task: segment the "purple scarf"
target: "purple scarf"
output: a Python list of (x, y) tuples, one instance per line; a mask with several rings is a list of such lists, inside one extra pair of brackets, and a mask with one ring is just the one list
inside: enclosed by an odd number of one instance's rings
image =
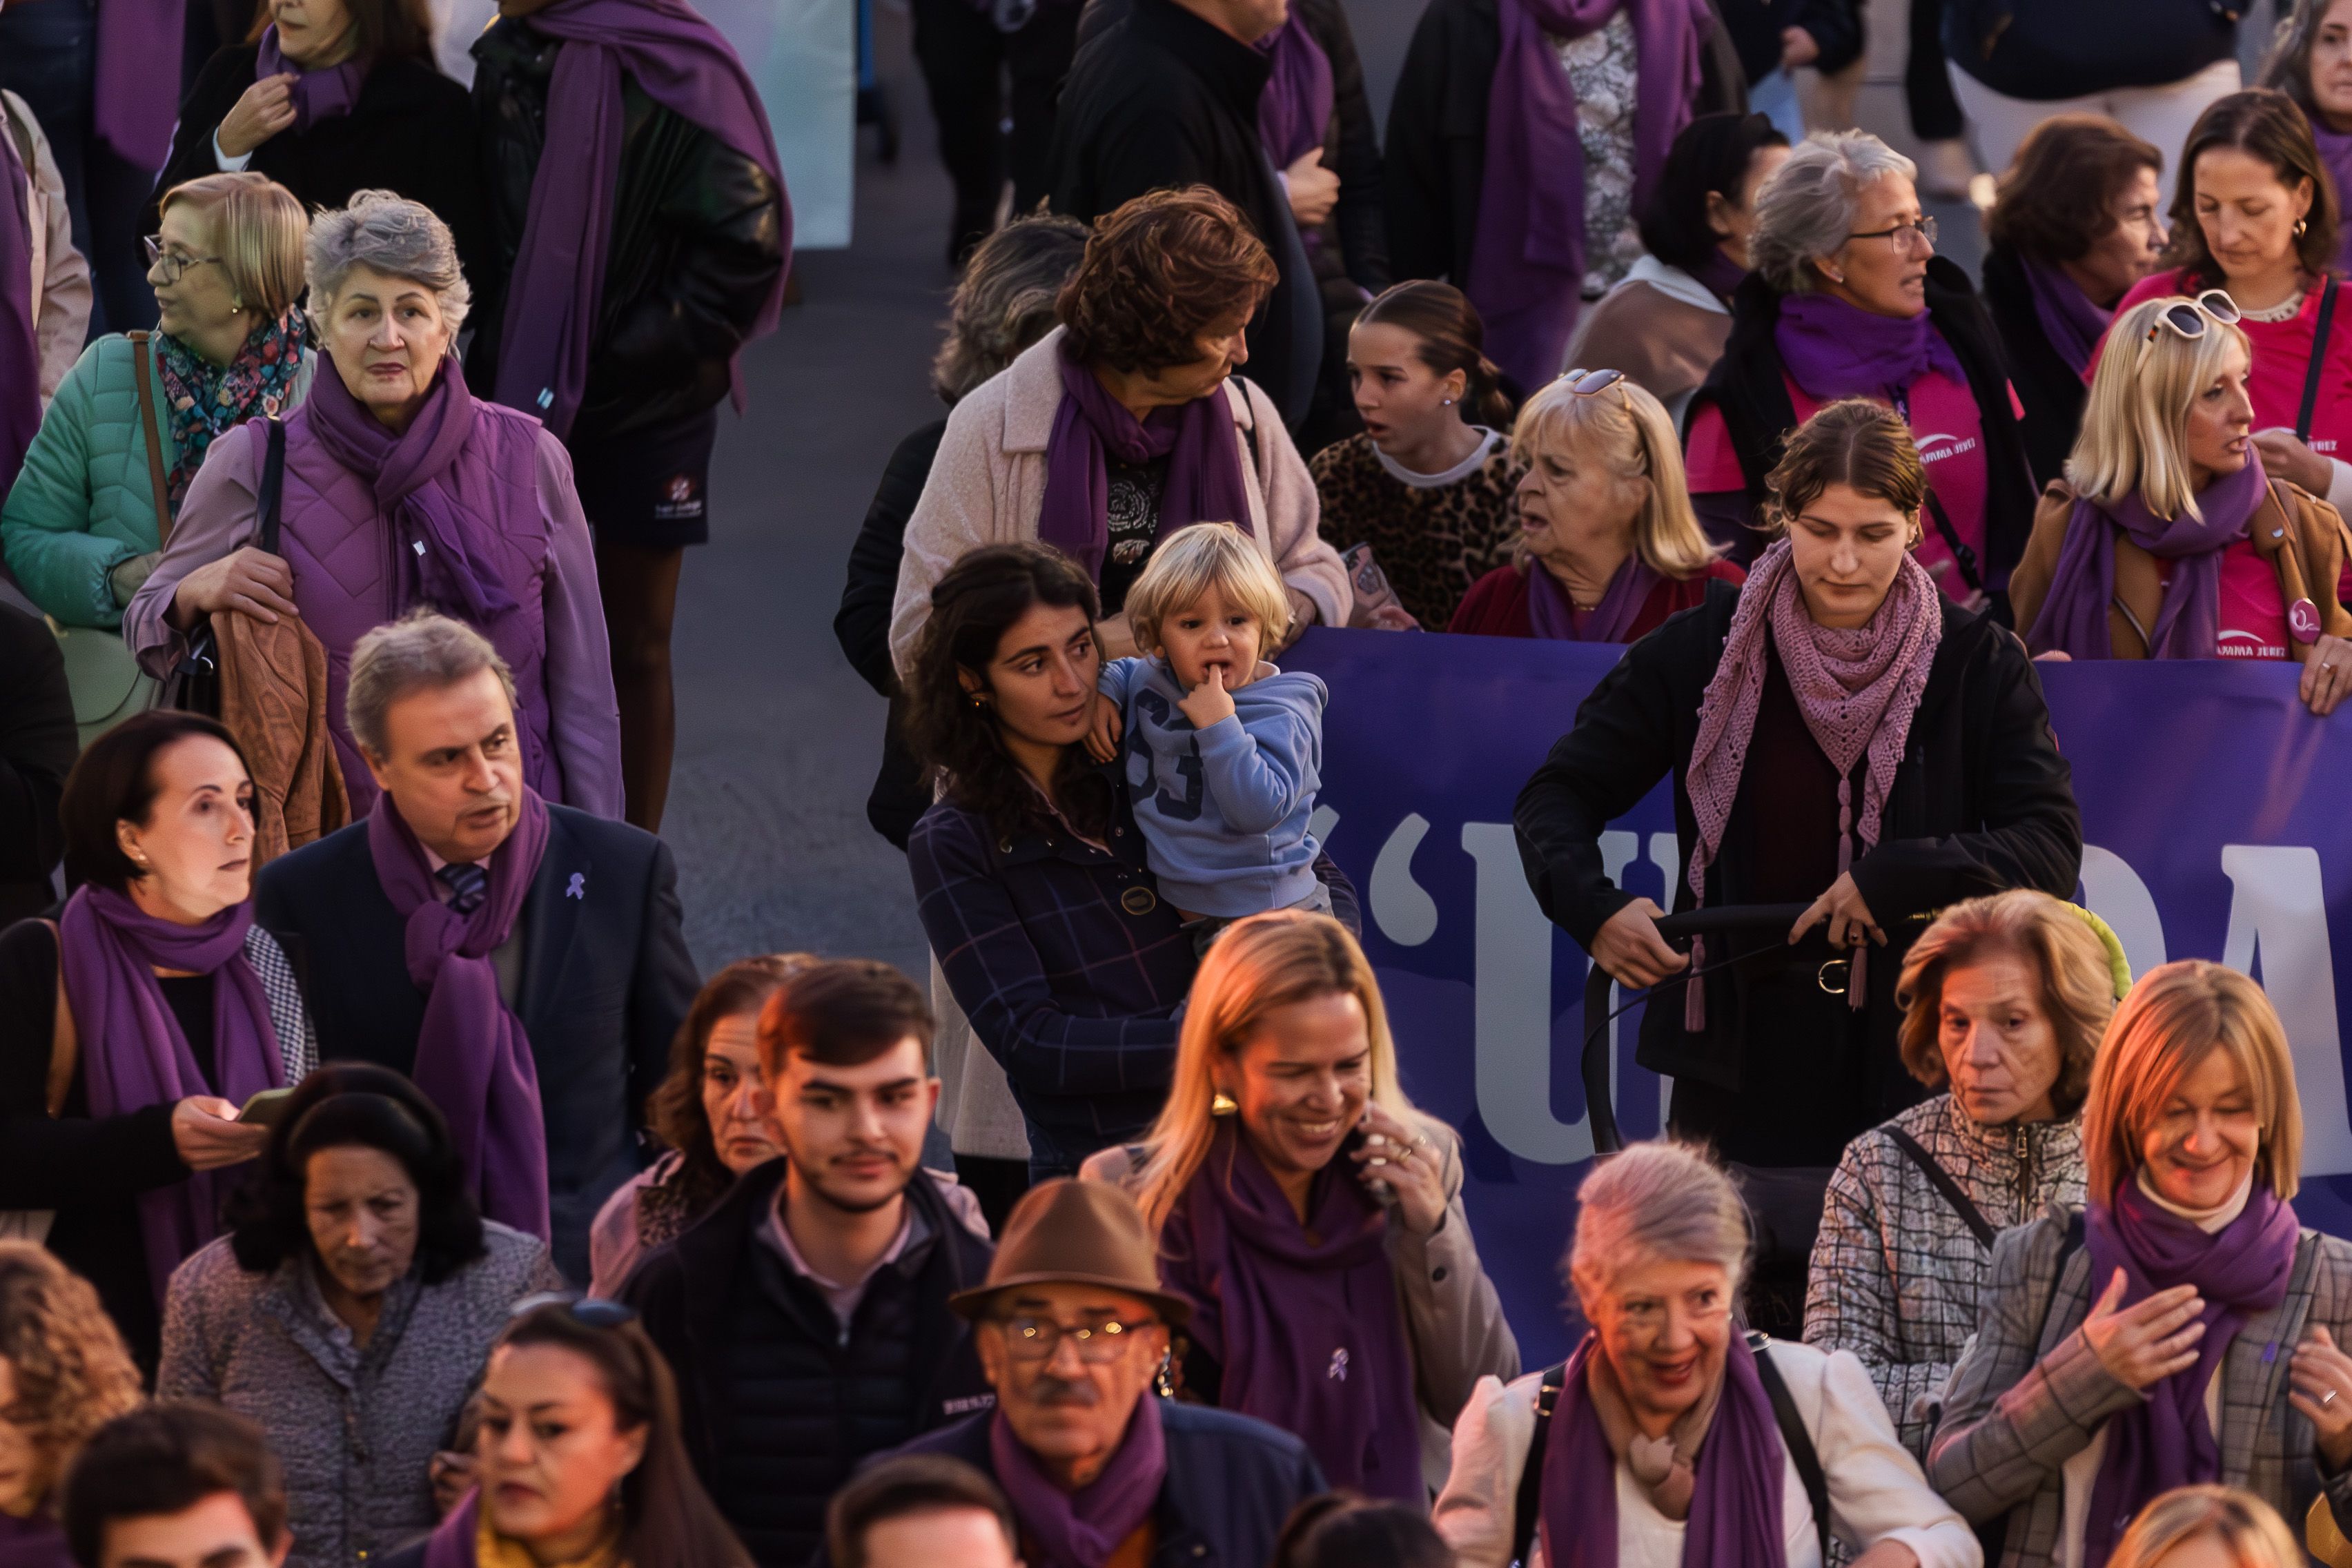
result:
[(2259, 455), (2251, 451), (2244, 468), (2210, 484), (2197, 499), (2203, 521), (2184, 510), (2169, 521), (2154, 516), (2137, 491), (2119, 504), (2106, 505), (2077, 498), (2045, 600), (2027, 637), (2030, 652), (2063, 651), (2078, 659), (2114, 658), (2107, 614), (2115, 582), (2115, 538), (2119, 530), (2147, 552), (2176, 563), (2155, 626), (2149, 632), (2149, 657), (2158, 658), (2210, 658), (2216, 656), (2219, 627), (2221, 564), (2225, 547), (2246, 537), (2269, 492)]
[(336, 66), (314, 71), (288, 60), (281, 52), (275, 23), (266, 28), (259, 43), (256, 67), (257, 81), (283, 73), (293, 73), (289, 98), (297, 114), (292, 130), (298, 134), (308, 132), (319, 121), (351, 114), (373, 62), (371, 57), (356, 54)]
[(97, 7), (97, 44), (94, 87), (96, 132), (115, 152), (142, 171), (161, 171), (169, 156), (178, 106), (186, 8), (177, 0), (106, 0)]
[[(790, 205), (772, 132), (759, 95), (731, 47), (686, 0), (557, 0), (528, 19), (529, 28), (566, 44), (558, 55), (549, 91), (545, 146), (560, 154), (541, 157), (507, 298), (534, 306), (507, 310), (500, 345), (496, 401), (537, 416), (558, 437), (568, 437), (584, 390), (592, 342), (597, 326), (620, 166), (625, 74), (654, 100), (760, 165), (775, 184), (781, 201), (784, 252), (790, 256)], [(786, 269), (778, 270), (745, 342), (772, 331), (781, 311)]]
[(1601, 599), (1578, 629), (1573, 604), (1563, 584), (1538, 561), (1528, 561), (1524, 569), (1528, 581), (1528, 605), (1531, 626), (1536, 638), (1600, 643), (1624, 643), (1661, 577), (1630, 552), (1612, 577)]
[[(2330, 128), (2324, 116), (2313, 115), (2309, 122), (2321, 162), (2335, 184), (2340, 211), (2347, 200), (2352, 200), (2352, 136)], [(2347, 225), (2340, 241), (2337, 258), (2337, 268), (2352, 275), (2352, 225)]]
[(1484, 318), (1486, 341), (1502, 368), (1525, 388), (1538, 388), (1558, 374), (1579, 313), (1585, 270), (1584, 168), (1575, 91), (1549, 37), (1575, 38), (1590, 35), (1630, 5), (1637, 48), (1634, 211), (1639, 211), (1655, 183), (1673, 139), (1689, 121), (1700, 81), (1703, 46), (1716, 24), (1706, 0), (1500, 0), (1501, 48), (1492, 82), (1486, 122), (1485, 165), (1465, 290)]
[(2095, 303), (2063, 268), (2021, 255), (2019, 264), (2029, 288), (2036, 318), (2048, 343), (2079, 377), (2088, 370), (2094, 350), (2109, 327), (2114, 311)]
[[(90, 1115), (103, 1120), (195, 1095), (212, 1094), (238, 1103), (264, 1089), (286, 1087), (283, 1065), (267, 996), (243, 950), (254, 917), (251, 901), (228, 907), (203, 924), (186, 927), (144, 912), (125, 894), (86, 885), (68, 900), (60, 921), (63, 979), (81, 1047)], [(173, 1268), (216, 1235), (219, 1200), (232, 1172), (193, 1173), (184, 1180), (139, 1194), (138, 1211), (150, 1280), (160, 1306)], [(214, 1080), (208, 1083), (155, 979), (155, 967), (214, 975)]]
[(1246, 535), (1255, 531), (1227, 393), (1223, 384), (1181, 406), (1155, 408), (1141, 424), (1103, 387), (1092, 372), (1072, 361), (1066, 349), (1055, 355), (1064, 392), (1051, 428), (1038, 537), (1071, 556), (1098, 583), (1108, 540), (1108, 454), (1133, 466), (1166, 456), (1170, 461), (1160, 506), (1158, 538), (1197, 521), (1231, 521)]
[(13, 484), (44, 415), (40, 386), (41, 355), (32, 297), (32, 231), (30, 173), (19, 156), (12, 126), (0, 122), (0, 496)]
[(330, 353), (321, 349), (308, 404), (310, 427), (339, 465), (370, 482), (379, 511), (404, 545), (419, 542), (429, 547), (417, 555), (418, 584), (425, 597), (484, 630), (494, 618), (517, 607), (492, 557), (499, 520), (479, 517), (458, 503), (455, 484), (443, 482), (458, 460), (476, 423), (474, 403), (456, 358), (444, 357), (423, 405), (405, 431), (396, 435), (350, 394)]
[(1966, 374), (1954, 351), (1936, 329), (1927, 311), (1907, 318), (1879, 315), (1827, 294), (1807, 293), (1784, 297), (1774, 337), (1786, 371), (1810, 397), (1824, 403), (1849, 396), (1881, 398), (1907, 387), (1932, 370), (1965, 385)]
[[(1138, 1401), (1118, 1449), (1092, 1480), (1074, 1493), (1061, 1489), (1013, 1432), (1001, 1409), (990, 1422), (990, 1446), (995, 1478), (1012, 1505), (1032, 1568), (1101, 1568), (1114, 1552), (1150, 1517), (1169, 1470), (1158, 1397), (1148, 1391)], [(463, 1564), (428, 1562), (425, 1568), (467, 1568)]]
[(2121, 1182), (2112, 1206), (2091, 1204), (2086, 1214), (2086, 1247), (2095, 1298), (2119, 1266), (2127, 1277), (2124, 1308), (2180, 1283), (2195, 1286), (2204, 1304), (2200, 1319), (2206, 1328), (2193, 1367), (2154, 1384), (2138, 1401), (2109, 1419), (2105, 1450), (2094, 1485), (2084, 1539), (2085, 1568), (2100, 1568), (2137, 1509), (2164, 1490), (2221, 1479), (2221, 1454), (2204, 1408), (2206, 1389), (2245, 1321), (2284, 1300), (2301, 1234), (2294, 1213), (2258, 1180), (2239, 1216), (2212, 1236), (2158, 1205), (2132, 1176)]
[(1749, 274), (1717, 246), (1708, 247), (1704, 259), (1688, 270), (1691, 276), (1728, 305), (1736, 292)]
[(479, 1520), (479, 1489), (468, 1491), (461, 1502), (433, 1531), (428, 1539), (422, 1568), (477, 1568)]
[[(1766, 1568), (1786, 1563), (1782, 1522), (1786, 1453), (1750, 1348), (1735, 1326), (1727, 1352), (1722, 1391), (1697, 1457), (1682, 1561), (1695, 1568), (1721, 1563)], [(1589, 1333), (1569, 1363), (1550, 1428), (1540, 1484), (1539, 1530), (1548, 1568), (1615, 1568), (1618, 1543), (1616, 1467), (1619, 1463), (1588, 1392), (1591, 1360), (1599, 1353), (1597, 1337)]]
[[(461, 916), (437, 897), (440, 886), (415, 834), (390, 798), (381, 798), (368, 818), (368, 845), (378, 883), (404, 925), (407, 973), (427, 998), (411, 1078), (442, 1112), (486, 1216), (546, 1238), (551, 1231), (544, 1123), (533, 1058), (523, 1024), (500, 998), (491, 953), (508, 940), (535, 879), (549, 837), (549, 815), (541, 796), (525, 785), (520, 820), (488, 861), (488, 896), (470, 916)], [(321, 374), (319, 387), (336, 378)]]
[(0, 1568), (77, 1568), (58, 1522), (44, 1510), (21, 1519), (0, 1511)]
[(1336, 1161), (1316, 1178), (1306, 1226), (1252, 1148), (1229, 1121), (1223, 1122), (1169, 1223), (1161, 1248), (1162, 1281), (1195, 1306), (1188, 1331), (1222, 1367), (1221, 1406), (1277, 1425), (1301, 1437), (1332, 1485), (1418, 1504), (1424, 1494), (1412, 1357), (1386, 1246), (1390, 1219), (1345, 1162)]
[(1262, 142), (1276, 170), (1281, 172), (1307, 153), (1323, 147), (1334, 103), (1333, 72), (1328, 57), (1294, 7), (1283, 26), (1253, 46), (1270, 58), (1271, 76), (1259, 99), (1258, 123)]

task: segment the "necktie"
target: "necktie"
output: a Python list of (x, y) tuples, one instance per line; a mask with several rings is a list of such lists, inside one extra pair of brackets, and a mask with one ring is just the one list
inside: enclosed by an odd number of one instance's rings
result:
[(487, 896), (488, 871), (481, 865), (469, 863), (450, 863), (442, 867), (435, 875), (452, 890), (447, 903), (459, 915), (469, 915), (481, 906)]

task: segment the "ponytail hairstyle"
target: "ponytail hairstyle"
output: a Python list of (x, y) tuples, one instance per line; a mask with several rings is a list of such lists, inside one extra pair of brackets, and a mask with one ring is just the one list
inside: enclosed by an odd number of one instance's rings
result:
[(1466, 385), (1463, 402), (1465, 415), (1493, 428), (1507, 432), (1514, 416), (1513, 402), (1501, 389), (1501, 372), (1483, 353), (1484, 324), (1481, 316), (1461, 290), (1446, 283), (1431, 280), (1412, 280), (1392, 285), (1368, 303), (1356, 318), (1356, 325), (1388, 324), (1416, 337), (1415, 357), (1439, 377), (1458, 370), (1465, 374)]

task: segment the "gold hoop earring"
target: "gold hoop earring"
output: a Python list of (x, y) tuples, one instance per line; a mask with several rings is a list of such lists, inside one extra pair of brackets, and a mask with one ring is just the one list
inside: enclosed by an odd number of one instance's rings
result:
[(1211, 1116), (1219, 1118), (1234, 1116), (1238, 1112), (1238, 1103), (1223, 1090), (1220, 1089), (1213, 1092), (1211, 1109)]

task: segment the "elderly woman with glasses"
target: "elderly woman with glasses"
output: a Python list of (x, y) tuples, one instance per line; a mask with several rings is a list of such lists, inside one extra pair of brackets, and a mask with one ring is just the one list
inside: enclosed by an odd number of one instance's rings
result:
[(404, 1077), (383, 1068), (351, 1063), (319, 1068), (291, 1094), (252, 1179), (229, 1205), (230, 1233), (193, 1255), (172, 1277), (158, 1396), (215, 1401), (258, 1423), (287, 1469), (293, 1568), (339, 1568), (373, 1560), (437, 1521), (428, 1469), (436, 1454), (449, 1447), (484, 1357), (518, 1299), (561, 1285), (543, 1242), (479, 1216), (440, 1112)]
[(471, 299), (448, 227), (425, 206), (382, 191), (366, 191), (313, 220), (307, 244), (308, 296), (323, 361), (310, 398), (284, 423), (279, 554), (256, 547), (271, 461), (264, 432), (249, 426), (222, 437), (200, 474), (162, 560), (124, 614), (124, 638), (152, 674), (167, 673), (205, 616), (236, 611), (268, 623), (297, 615), (325, 648), (326, 718), (354, 819), (364, 816), (379, 793), (344, 713), (351, 651), (366, 631), (425, 605), (467, 623), (490, 641), (511, 671), (524, 781), (543, 798), (614, 819), (623, 812), (618, 714), (589, 533), (562, 445), (532, 417), (474, 397), (451, 350)]
[(1695, 504), (1711, 533), (1746, 559), (1785, 434), (1829, 402), (1866, 397), (1898, 412), (1931, 477), (1917, 562), (1948, 598), (1980, 609), (1999, 596), (2028, 536), (2035, 496), (2017, 405), (1996, 331), (1961, 268), (1935, 255), (1936, 221), (1921, 213), (1913, 163), (1864, 132), (1818, 133), (1801, 144), (1759, 193), (1748, 251), (1754, 273), (1734, 295), (1732, 331), (1723, 355), (1694, 397), (1687, 415), (1686, 465)]
[(2067, 466), (2067, 479), (2044, 495), (2031, 543), (2012, 582), (2012, 603), (2035, 654), (2079, 658), (2236, 658), (2294, 661), (2302, 667), (2298, 690), (2315, 714), (2331, 713), (2352, 684), (2352, 617), (2336, 594), (2345, 558), (2343, 523), (2335, 510), (2290, 481), (2271, 475), (2252, 435), (2251, 342), (2232, 298), (2216, 289), (2193, 300), (2173, 295), (2143, 300), (2121, 312), (2094, 374), (2082, 434)]
[(1745, 1333), (1734, 1315), (1750, 1236), (1742, 1200), (1725, 1173), (1687, 1144), (1640, 1142), (1596, 1166), (1584, 1182), (1566, 1272), (1591, 1330), (1568, 1362), (1508, 1384), (1482, 1378), (1454, 1432), (1453, 1469), (1434, 1510), (1461, 1568), (1688, 1564), (1690, 1568), (1821, 1568), (1837, 1542), (1854, 1568), (1978, 1568), (1979, 1548), (1962, 1519), (1933, 1491), (1898, 1440), (1865, 1370), (1852, 1355)]

